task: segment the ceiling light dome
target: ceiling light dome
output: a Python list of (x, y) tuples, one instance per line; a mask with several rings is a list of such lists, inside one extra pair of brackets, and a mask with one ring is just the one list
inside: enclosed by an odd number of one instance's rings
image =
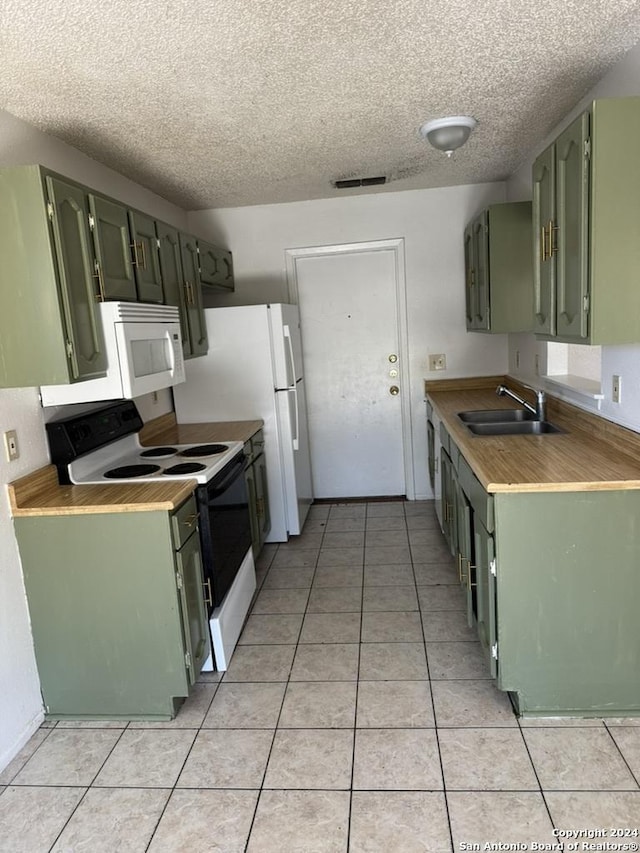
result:
[(444, 152), (450, 158), (453, 151), (465, 144), (469, 137), (471, 132), (476, 127), (477, 122), (474, 118), (467, 116), (451, 116), (429, 121), (422, 125), (419, 132), (423, 138), (427, 139), (433, 147)]

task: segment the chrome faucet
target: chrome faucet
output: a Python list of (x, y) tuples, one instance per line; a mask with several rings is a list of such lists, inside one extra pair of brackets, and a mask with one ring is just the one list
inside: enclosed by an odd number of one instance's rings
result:
[(533, 406), (506, 386), (502, 384), (496, 388), (496, 395), (501, 396), (506, 395), (521, 405), (533, 414), (538, 421), (544, 421), (545, 417), (546, 395), (544, 391), (533, 388), (529, 386), (524, 386), (535, 393), (536, 397), (536, 407)]

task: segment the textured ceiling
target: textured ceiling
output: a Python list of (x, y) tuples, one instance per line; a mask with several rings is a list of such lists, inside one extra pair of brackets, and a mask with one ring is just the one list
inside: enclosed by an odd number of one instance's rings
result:
[[(504, 178), (623, 54), (640, 40), (640, 0), (313, 0), (117, 0), (89, 3), (84, 0), (0, 0), (0, 107), (68, 143), (188, 210), (337, 196), (332, 179), (384, 174), (390, 179), (389, 190), (483, 182)], [(425, 120), (449, 114), (471, 114), (480, 122), (467, 145), (448, 160), (419, 137), (418, 128)]]

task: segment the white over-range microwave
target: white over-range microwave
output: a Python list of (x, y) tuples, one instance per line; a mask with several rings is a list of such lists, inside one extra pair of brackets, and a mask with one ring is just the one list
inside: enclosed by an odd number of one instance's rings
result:
[(98, 306), (100, 310), (108, 365), (105, 377), (83, 381), (73, 384), (40, 386), (42, 406), (50, 406), (118, 399), (130, 399), (184, 382), (185, 370), (178, 307), (172, 306), (127, 302), (103, 302)]

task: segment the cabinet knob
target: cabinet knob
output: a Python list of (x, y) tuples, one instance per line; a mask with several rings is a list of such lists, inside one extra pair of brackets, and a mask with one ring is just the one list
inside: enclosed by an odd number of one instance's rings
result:
[(189, 528), (193, 527), (200, 514), (196, 513), (188, 516), (184, 519), (183, 524)]
[(389, 389), (389, 393), (393, 396), (397, 396), (399, 393), (399, 387), (395, 385), (392, 385)]

